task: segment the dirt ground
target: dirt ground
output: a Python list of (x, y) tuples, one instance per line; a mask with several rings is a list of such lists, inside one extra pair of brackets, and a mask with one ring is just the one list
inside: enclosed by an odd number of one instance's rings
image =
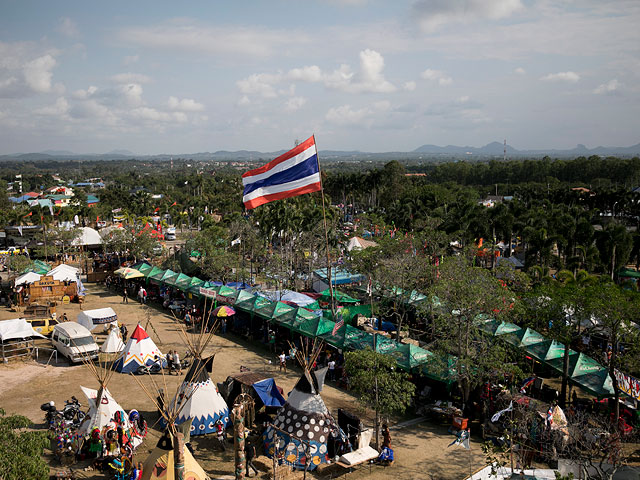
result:
[[(414, 422), (408, 415), (392, 428), (392, 444), (397, 459), (392, 466), (362, 466), (349, 473), (337, 465), (324, 469), (322, 474), (310, 473), (309, 478), (334, 478), (339, 477), (380, 479), (394, 477), (401, 479), (461, 479), (485, 465), (480, 443), (472, 441), (470, 451), (457, 447), (446, 448), (454, 437), (447, 433), (447, 425), (436, 425), (427, 420)], [(58, 408), (74, 394), (86, 408), (86, 400), (79, 385), (97, 388), (95, 379), (85, 365), (69, 366), (61, 356), (56, 364), (46, 366), (49, 354), (41, 354), (39, 361), (14, 361), (6, 365), (0, 364), (0, 406), (8, 412), (25, 415), (38, 425), (43, 425), (43, 414), (39, 407), (43, 402), (54, 400)], [(263, 371), (274, 377), (277, 383), (286, 393), (292, 389), (300, 374), (300, 369), (290, 369), (287, 374), (278, 372), (274, 357), (259, 344), (246, 342), (238, 337), (228, 334), (214, 337), (205, 354), (217, 352), (212, 375), (213, 382), (222, 382), (230, 374), (239, 372), (241, 365), (249, 367), (252, 371)], [(176, 348), (183, 358), (186, 347), (173, 317), (153, 306), (147, 309), (131, 298), (128, 304), (121, 304), (121, 297), (107, 291), (101, 286), (87, 284), (88, 292), (83, 310), (112, 307), (131, 334), (137, 322), (146, 324), (145, 310), (149, 311), (152, 327), (147, 330), (162, 352)], [(107, 387), (125, 410), (139, 409), (152, 427), (158, 418), (154, 405), (131, 376), (116, 373)], [(233, 478), (233, 453), (230, 447), (225, 453), (216, 448), (213, 437), (193, 437), (192, 442), (195, 449), (195, 457), (212, 479)], [(322, 396), (330, 411), (337, 415), (337, 408), (344, 408), (356, 413), (358, 407), (355, 398), (348, 393), (328, 385), (323, 390)], [(158, 428), (153, 426), (144, 444), (136, 452), (136, 461), (143, 461), (154, 447), (159, 435)], [(260, 478), (270, 478), (269, 472), (271, 460), (261, 455), (255, 462), (260, 470)], [(65, 311), (70, 319), (75, 319), (80, 310), (78, 304), (58, 305), (58, 317)], [(77, 478), (110, 478), (93, 471), (83, 471), (84, 464), (78, 464)], [(184, 377), (165, 376), (169, 392), (173, 393)], [(19, 315), (6, 309), (0, 309), (0, 320), (15, 318)], [(107, 337), (97, 327), (94, 332), (99, 344)], [(148, 387), (153, 388), (149, 377), (141, 377)], [(60, 468), (52, 461), (52, 472)], [(162, 382), (162, 376), (153, 376), (154, 380)], [(371, 412), (367, 412), (367, 419), (371, 426)]]

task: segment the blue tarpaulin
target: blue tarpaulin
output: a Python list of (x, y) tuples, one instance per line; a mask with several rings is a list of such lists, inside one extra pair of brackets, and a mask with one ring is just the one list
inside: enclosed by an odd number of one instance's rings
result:
[(285, 404), (285, 400), (278, 389), (273, 378), (269, 378), (261, 381), (257, 382), (252, 385), (256, 392), (259, 396), (265, 406), (279, 407)]

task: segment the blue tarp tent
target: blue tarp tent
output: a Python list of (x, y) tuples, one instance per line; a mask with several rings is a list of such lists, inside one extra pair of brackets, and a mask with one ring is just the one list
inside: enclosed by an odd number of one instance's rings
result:
[(219, 391), (228, 404), (234, 404), (236, 397), (242, 393), (249, 394), (255, 400), (255, 410), (258, 411), (263, 405), (268, 409), (277, 409), (284, 405), (285, 401), (274, 379), (260, 373), (249, 371), (229, 376), (224, 382), (217, 384)]
[(270, 378), (257, 382), (252, 385), (254, 389), (264, 404), (265, 406), (278, 407), (282, 406), (285, 402), (285, 400), (279, 391), (273, 378)]

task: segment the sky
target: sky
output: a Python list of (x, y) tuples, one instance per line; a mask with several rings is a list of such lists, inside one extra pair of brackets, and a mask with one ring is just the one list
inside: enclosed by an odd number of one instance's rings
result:
[(111, 2), (0, 0), (0, 154), (56, 150), (98, 154), (123, 149), (139, 154), (173, 154), (228, 150), (256, 150), (265, 152), (286, 149), (314, 134), (319, 150), (410, 151), (424, 144), (476, 146), (503, 140), (517, 149), (571, 148), (580, 143), (588, 146), (632, 146), (640, 141), (640, 3), (636, 0), (363, 0), (177, 1), (148, 0)]

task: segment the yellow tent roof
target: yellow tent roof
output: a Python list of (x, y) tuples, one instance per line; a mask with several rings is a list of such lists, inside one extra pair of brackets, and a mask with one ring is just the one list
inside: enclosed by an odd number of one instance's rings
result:
[[(163, 437), (144, 463), (143, 467), (142, 480), (174, 480), (174, 453), (170, 442), (166, 441), (166, 437)], [(209, 480), (208, 476), (186, 447), (184, 448), (185, 462), (184, 479), (193, 480)]]

